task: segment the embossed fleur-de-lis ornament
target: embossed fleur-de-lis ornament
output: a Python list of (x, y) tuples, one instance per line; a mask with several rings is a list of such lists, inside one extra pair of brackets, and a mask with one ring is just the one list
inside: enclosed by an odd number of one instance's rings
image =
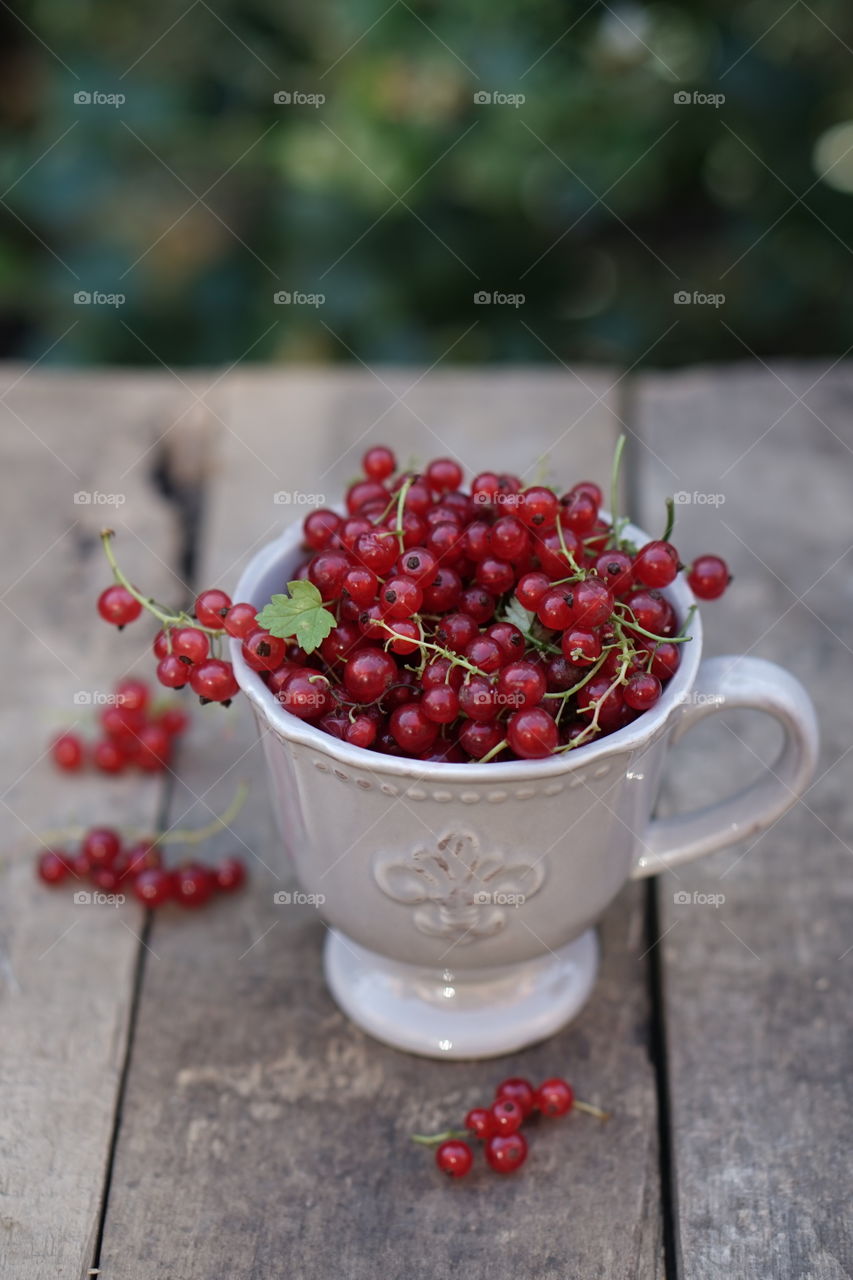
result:
[(500, 852), (486, 853), (481, 850), (477, 837), (470, 832), (452, 832), (443, 836), (434, 847), (419, 847), (407, 856), (379, 853), (374, 860), (374, 876), (381, 890), (394, 901), (414, 907), (413, 924), (422, 933), (451, 940), (461, 945), (500, 933), (509, 923), (509, 913), (538, 892), (545, 878), (544, 862), (507, 861)]

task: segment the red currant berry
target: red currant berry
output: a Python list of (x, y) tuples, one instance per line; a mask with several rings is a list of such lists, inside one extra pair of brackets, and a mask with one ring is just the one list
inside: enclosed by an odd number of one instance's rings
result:
[(121, 847), (120, 838), (116, 832), (109, 828), (94, 828), (87, 832), (82, 841), (80, 851), (86, 858), (91, 867), (112, 865), (120, 853)]
[(468, 525), (464, 535), (464, 545), (465, 553), (470, 560), (478, 563), (490, 554), (491, 526), (484, 520), (475, 520)]
[(355, 554), (361, 564), (370, 569), (380, 577), (384, 577), (389, 573), (396, 562), (398, 554), (398, 548), (396, 540), (392, 534), (375, 531), (362, 534), (356, 539)]
[(97, 608), (102, 618), (108, 622), (120, 628), (135, 620), (141, 613), (142, 607), (138, 600), (123, 586), (119, 584), (114, 584), (103, 591), (98, 599)]
[(370, 569), (362, 565), (357, 565), (348, 569), (343, 581), (343, 588), (358, 605), (364, 607), (374, 602), (377, 596), (379, 580), (376, 574)]
[(557, 496), (549, 489), (542, 486), (534, 486), (524, 491), (521, 495), (522, 502), (518, 514), (521, 521), (530, 528), (544, 531), (555, 526), (559, 506)]
[(457, 718), (460, 709), (458, 692), (449, 685), (436, 685), (425, 690), (420, 702), (423, 713), (430, 721), (436, 724), (450, 724)]
[(223, 620), (223, 626), (228, 635), (240, 639), (245, 639), (258, 625), (256, 620), (257, 610), (254, 605), (244, 602), (239, 602), (232, 605), (228, 610)]
[(574, 616), (574, 593), (570, 587), (566, 586), (555, 589), (549, 589), (541, 598), (536, 609), (537, 617), (544, 627), (555, 630), (563, 630), (572, 623)]
[(362, 650), (355, 654), (347, 661), (343, 674), (344, 687), (351, 698), (360, 703), (370, 703), (382, 697), (398, 675), (397, 665), (392, 657), (382, 649), (371, 647)]
[(509, 1134), (514, 1133), (521, 1127), (525, 1114), (524, 1110), (519, 1102), (511, 1097), (500, 1095), (491, 1108), (493, 1128), (494, 1133)]
[(330, 683), (326, 676), (316, 672), (310, 673), (306, 670), (293, 675), (287, 682), (279, 696), (279, 701), (282, 707), (299, 718), (307, 721), (316, 720), (330, 709), (333, 701)]
[(54, 740), (51, 747), (51, 755), (54, 762), (59, 768), (71, 772), (79, 770), (83, 762), (84, 754), (82, 741), (78, 736), (72, 733), (63, 733)]
[(393, 475), (396, 470), (397, 465), (395, 456), (391, 449), (385, 446), (372, 446), (364, 455), (362, 462), (362, 468), (366, 476), (372, 481), (381, 482)]
[(447, 458), (440, 458), (431, 462), (427, 468), (426, 479), (431, 491), (438, 493), (443, 493), (458, 490), (462, 482), (463, 473), (461, 468), (454, 460)]
[(246, 878), (246, 870), (243, 861), (236, 857), (231, 856), (224, 859), (216, 866), (213, 873), (217, 890), (224, 892), (233, 892), (239, 889), (244, 885)]
[(669, 680), (676, 672), (680, 664), (680, 646), (669, 642), (654, 643), (648, 642), (650, 646), (649, 651), (651, 655), (650, 672), (663, 682)]
[(523, 633), (513, 624), (508, 622), (499, 622), (491, 625), (485, 633), (497, 643), (503, 656), (504, 663), (520, 658), (524, 652), (525, 640)]
[(425, 588), (423, 594), (422, 610), (429, 613), (446, 613), (459, 608), (462, 591), (462, 580), (459, 574), (450, 566), (442, 565), (431, 585)]
[(308, 570), (309, 581), (318, 589), (324, 601), (334, 601), (341, 595), (347, 574), (351, 566), (350, 556), (344, 550), (329, 550), (317, 554), (310, 562)]
[(518, 582), (516, 588), (516, 596), (525, 609), (535, 611), (545, 594), (551, 590), (551, 581), (545, 573), (537, 572), (531, 572), (524, 575)]
[(163, 868), (153, 867), (143, 869), (132, 881), (131, 890), (135, 897), (144, 905), (153, 908), (158, 907), (173, 897), (174, 883), (172, 875)]
[(214, 891), (215, 883), (214, 877), (206, 866), (196, 863), (189, 863), (180, 867), (173, 873), (172, 886), (174, 896), (179, 905), (189, 908), (199, 907), (208, 901)]
[(670, 584), (676, 577), (679, 567), (679, 558), (676, 549), (670, 543), (658, 540), (647, 543), (636, 554), (633, 565), (633, 573), (638, 582), (652, 588), (663, 588)]
[(612, 593), (600, 579), (592, 577), (577, 583), (574, 590), (573, 624), (588, 629), (592, 629), (606, 622), (613, 610), (614, 602)]
[(475, 575), (476, 584), (495, 596), (499, 596), (513, 589), (515, 581), (515, 571), (511, 563), (489, 555), (478, 563)]
[(373, 502), (381, 503), (380, 511), (386, 507), (390, 499), (390, 495), (387, 489), (380, 483), (369, 479), (362, 481), (358, 481), (348, 489), (346, 496), (347, 511), (352, 517), (360, 514), (367, 505)]
[(461, 711), (473, 721), (487, 723), (495, 720), (498, 714), (497, 693), (496, 686), (485, 676), (473, 675), (466, 678), (459, 691), (459, 703)]
[(496, 473), (488, 472), (482, 472), (472, 480), (471, 491), (473, 501), (479, 506), (485, 506), (493, 504), (500, 490), (500, 478)]
[(490, 1167), (496, 1172), (502, 1174), (509, 1174), (520, 1168), (526, 1159), (528, 1150), (526, 1141), (523, 1134), (519, 1132), (507, 1134), (495, 1134), (487, 1139), (484, 1146), (485, 1157)]
[(140, 713), (145, 711), (148, 706), (150, 697), (149, 688), (146, 682), (137, 678), (129, 677), (116, 684), (115, 691), (117, 703), (126, 713)]
[(247, 663), (254, 671), (274, 671), (281, 665), (285, 658), (285, 640), (272, 636), (269, 632), (257, 627), (242, 643), (242, 654)]
[(519, 709), (537, 706), (541, 702), (547, 687), (545, 676), (541, 668), (530, 661), (518, 660), (510, 663), (503, 667), (498, 678), (498, 689), (503, 705)]
[(438, 643), (443, 647), (455, 653), (462, 653), (471, 640), (479, 633), (478, 623), (469, 614), (462, 612), (456, 612), (443, 617), (436, 628), (435, 636)]
[(375, 741), (377, 734), (377, 723), (367, 715), (357, 715), (352, 721), (347, 724), (343, 738), (352, 745), (364, 748), (370, 748)]
[(149, 841), (138, 841), (126, 850), (123, 877), (132, 878), (147, 870), (162, 867), (162, 856), (158, 846)]
[(313, 551), (325, 550), (331, 545), (334, 538), (341, 528), (343, 522), (340, 516), (332, 510), (321, 508), (310, 513), (303, 522), (303, 535), (306, 546)]
[(489, 542), (492, 553), (500, 559), (516, 563), (530, 554), (530, 537), (522, 522), (523, 514), (522, 519), (512, 516), (501, 516), (490, 529)]
[(174, 653), (165, 655), (158, 663), (156, 669), (156, 675), (159, 682), (166, 687), (176, 689), (183, 688), (188, 681), (190, 673), (188, 665)]
[(594, 631), (575, 627), (563, 632), (560, 641), (563, 654), (569, 663), (577, 667), (581, 667), (593, 665), (601, 655), (602, 645), (600, 636)]
[(200, 665), (192, 668), (190, 676), (190, 687), (204, 702), (228, 702), (240, 691), (230, 663), (212, 657)]
[(464, 1127), (474, 1133), (478, 1139), (484, 1140), (492, 1135), (494, 1131), (493, 1117), (490, 1109), (477, 1107), (469, 1110), (464, 1119)]
[(560, 1078), (552, 1078), (542, 1083), (536, 1091), (534, 1099), (534, 1106), (544, 1115), (555, 1117), (567, 1114), (573, 1106), (574, 1098), (572, 1087), (564, 1080)]
[(690, 567), (687, 576), (688, 584), (693, 592), (699, 599), (710, 600), (718, 598), (724, 593), (731, 580), (727, 564), (722, 558), (712, 555), (702, 555), (696, 559)]
[(627, 553), (617, 550), (603, 552), (597, 559), (595, 563), (596, 572), (612, 592), (614, 596), (618, 596), (629, 590), (633, 584), (633, 561)]
[(163, 726), (155, 723), (151, 723), (139, 729), (134, 756), (134, 762), (145, 771), (158, 771), (166, 767), (171, 751), (172, 738)]
[(37, 874), (44, 884), (53, 885), (63, 882), (71, 874), (72, 868), (71, 860), (68, 854), (60, 851), (46, 850), (39, 855), (36, 866)]
[(432, 687), (447, 684), (458, 690), (463, 682), (465, 676), (465, 672), (462, 666), (451, 662), (449, 658), (440, 656), (431, 660), (424, 668), (421, 678), (422, 687), (426, 690)]
[(438, 736), (438, 726), (428, 718), (419, 702), (410, 702), (394, 709), (389, 719), (389, 729), (398, 745), (404, 750), (412, 754), (418, 754), (431, 748)]
[(543, 758), (553, 753), (559, 742), (557, 725), (551, 716), (540, 707), (528, 707), (513, 714), (508, 722), (507, 737), (510, 748), (519, 758), (526, 759)]
[(597, 505), (588, 493), (572, 490), (560, 499), (560, 522), (562, 526), (581, 536), (589, 532), (593, 527), (596, 521), (598, 513)]
[(472, 720), (467, 720), (459, 730), (459, 745), (472, 759), (480, 760), (496, 748), (504, 738), (503, 727), (494, 720), (487, 722), (479, 722)]
[(637, 624), (645, 630), (654, 634), (660, 635), (667, 619), (667, 612), (664, 607), (665, 601), (656, 591), (639, 590), (631, 593), (627, 598), (626, 603), (633, 614)]
[(429, 587), (435, 580), (439, 567), (437, 558), (429, 549), (421, 547), (414, 547), (403, 552), (397, 563), (397, 569), (398, 573), (417, 582), (421, 588)]
[(523, 1078), (514, 1077), (503, 1080), (498, 1086), (495, 1095), (496, 1100), (509, 1097), (519, 1104), (525, 1117), (534, 1109), (534, 1089), (530, 1082)]
[(172, 652), (180, 659), (184, 659), (190, 664), (202, 663), (209, 653), (209, 639), (205, 633), (195, 628), (189, 627), (180, 627), (174, 629), (172, 633)]
[(380, 594), (380, 602), (385, 616), (390, 619), (409, 619), (420, 610), (423, 599), (422, 589), (414, 579), (399, 575), (388, 578)]
[(453, 1178), (461, 1178), (468, 1174), (472, 1166), (473, 1160), (473, 1154), (471, 1148), (464, 1141), (453, 1139), (442, 1143), (437, 1147), (435, 1159), (437, 1166), (442, 1172)]
[(648, 710), (659, 700), (662, 690), (661, 681), (652, 673), (638, 672), (629, 678), (623, 690), (623, 698), (626, 704), (635, 710), (642, 711)]
[(218, 589), (209, 589), (200, 593), (195, 602), (195, 616), (201, 625), (214, 629), (222, 629), (224, 619), (232, 603), (230, 597), (224, 592)]
[(484, 634), (474, 637), (465, 648), (464, 655), (471, 663), (487, 674), (493, 674), (500, 670), (506, 660), (500, 645), (490, 636)]
[(114, 740), (108, 738), (96, 743), (93, 752), (93, 762), (100, 771), (107, 773), (117, 773), (122, 771), (127, 763), (127, 758), (119, 746)]

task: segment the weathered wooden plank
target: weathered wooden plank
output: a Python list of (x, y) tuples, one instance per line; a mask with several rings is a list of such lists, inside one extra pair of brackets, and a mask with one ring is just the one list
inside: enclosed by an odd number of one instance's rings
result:
[[(576, 1024), (544, 1046), (490, 1064), (435, 1063), (389, 1050), (358, 1032), (334, 1007), (319, 974), (323, 928), (309, 907), (275, 907), (272, 892), (289, 881), (289, 870), (269, 860), (276, 845), (264, 788), (263, 764), (245, 706), (232, 714), (210, 707), (202, 717), (182, 781), (222, 808), (241, 773), (253, 778), (252, 800), (212, 853), (247, 846), (270, 866), (254, 865), (254, 885), (240, 903), (221, 901), (195, 920), (156, 919), (146, 970), (101, 1256), (103, 1275), (124, 1280), (202, 1280), (290, 1274), (311, 1280), (399, 1275), (432, 1280), (463, 1274), (565, 1280), (565, 1276), (644, 1278), (659, 1275), (660, 1219), (654, 1084), (649, 1058), (641, 893), (629, 890), (609, 914), (603, 932), (605, 959), (599, 986)], [(364, 372), (255, 373), (230, 380), (230, 433), (220, 436), (204, 535), (204, 579), (234, 581), (244, 554), (300, 511), (274, 506), (274, 491), (336, 494), (368, 440), (389, 439), (402, 457), (456, 450), (469, 466), (527, 467), (572, 421), (583, 419), (551, 454), (557, 471), (606, 475), (616, 429), (603, 397), (610, 379), (584, 374), (592, 395), (564, 373), (432, 374), (401, 404), (382, 416), (394, 397)], [(482, 1172), (451, 1188), (407, 1135), (453, 1124), (509, 1071), (539, 1076), (565, 1070), (581, 1095), (611, 1105), (615, 1117), (605, 1129), (586, 1117), (572, 1117), (561, 1131), (538, 1130), (529, 1170), (504, 1181)], [(177, 794), (173, 821), (204, 820), (190, 794)], [(398, 371), (382, 376), (398, 395), (417, 375)]]
[[(104, 523), (115, 525), (127, 567), (165, 595), (181, 590), (168, 569), (175, 560), (179, 537), (173, 513), (151, 483), (151, 453), (137, 463), (168, 422), (151, 411), (181, 412), (168, 379), (118, 375), (40, 375), (5, 367), (0, 375), (5, 560), (0, 613), (6, 659), (0, 821), (3, 839), (0, 1059), (3, 1158), (0, 1270), (8, 1280), (81, 1275), (90, 1266), (111, 1137), (141, 922), (139, 909), (75, 904), (70, 886), (50, 892), (36, 882), (32, 869), (40, 831), (101, 821), (153, 824), (164, 794), (163, 780), (108, 779), (91, 771), (72, 779), (58, 775), (44, 754), (56, 730), (93, 717), (92, 707), (79, 704), (106, 692), (149, 646), (153, 629), (139, 622), (121, 638), (98, 619), (93, 604), (108, 579), (97, 535)], [(74, 501), (81, 494), (122, 496), (122, 505)]]
[[(851, 1222), (851, 1102), (850, 967), (853, 962), (853, 894), (850, 875), (853, 834), (849, 779), (849, 690), (853, 668), (849, 623), (852, 532), (849, 511), (853, 451), (853, 369), (843, 366), (820, 380), (829, 362), (648, 376), (638, 384), (638, 423), (653, 453), (638, 451), (646, 527), (657, 529), (665, 492), (723, 496), (718, 505), (695, 501), (680, 506), (676, 541), (685, 554), (717, 549), (730, 560), (736, 579), (729, 597), (704, 609), (708, 652), (751, 652), (784, 664), (802, 679), (817, 700), (824, 750), (816, 784), (800, 804), (763, 837), (662, 877), (659, 884), (681, 1265), (685, 1280), (715, 1280), (726, 1275), (835, 1280), (853, 1273)], [(771, 742), (743, 712), (686, 739), (673, 768), (670, 795), (708, 800), (741, 783)], [(720, 907), (675, 904), (677, 892), (726, 895)]]

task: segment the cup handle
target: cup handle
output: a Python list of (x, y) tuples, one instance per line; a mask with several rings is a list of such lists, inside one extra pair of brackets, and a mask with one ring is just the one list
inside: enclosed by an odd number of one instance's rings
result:
[(635, 879), (649, 876), (751, 837), (766, 829), (791, 807), (803, 793), (814, 775), (818, 746), (818, 728), (813, 701), (798, 680), (775, 663), (748, 656), (723, 656), (702, 661), (692, 692), (675, 714), (679, 717), (670, 740), (673, 745), (695, 724), (728, 708), (747, 708), (767, 713), (779, 720), (785, 735), (779, 755), (766, 774), (730, 798), (693, 812), (651, 821), (632, 875)]

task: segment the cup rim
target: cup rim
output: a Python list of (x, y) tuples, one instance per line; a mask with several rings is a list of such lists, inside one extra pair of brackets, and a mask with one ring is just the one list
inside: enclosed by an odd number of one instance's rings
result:
[[(282, 737), (311, 748), (345, 766), (381, 773), (417, 779), (470, 784), (515, 780), (525, 776), (547, 777), (566, 773), (608, 756), (637, 749), (654, 739), (677, 706), (683, 702), (696, 677), (701, 656), (703, 638), (701, 613), (697, 608), (692, 621), (692, 639), (683, 646), (681, 664), (656, 705), (628, 725), (603, 738), (567, 752), (539, 759), (484, 763), (445, 763), (387, 755), (339, 740), (286, 711), (273, 696), (259, 674), (250, 668), (241, 654), (241, 640), (232, 637), (229, 642), (231, 660), (239, 686), (268, 725)], [(302, 525), (301, 519), (288, 526), (281, 535), (255, 553), (243, 570), (233, 598), (262, 606), (267, 602), (255, 599), (260, 580), (301, 545)], [(697, 600), (681, 575), (661, 593), (672, 603), (680, 619)], [(637, 525), (627, 524), (623, 533), (640, 546), (652, 539)]]

